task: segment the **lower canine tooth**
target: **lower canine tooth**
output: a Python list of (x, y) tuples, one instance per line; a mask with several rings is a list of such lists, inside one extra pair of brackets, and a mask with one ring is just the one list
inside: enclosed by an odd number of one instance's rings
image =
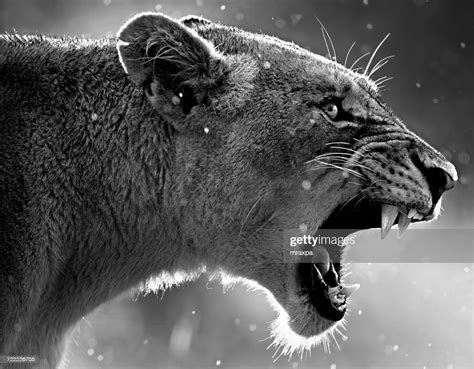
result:
[(340, 291), (340, 287), (339, 286), (337, 287), (329, 287), (328, 290), (328, 295), (332, 298), (337, 295)]
[(398, 227), (398, 237), (400, 238), (405, 232), (408, 228), (411, 222), (411, 220), (406, 214), (402, 213), (399, 214)]
[(354, 284), (352, 285), (348, 285), (343, 287), (341, 292), (346, 296), (347, 299), (349, 297), (360, 288), (360, 284)]
[(383, 239), (387, 236), (397, 217), (398, 213), (398, 209), (396, 206), (384, 204), (382, 205), (381, 214), (381, 238)]

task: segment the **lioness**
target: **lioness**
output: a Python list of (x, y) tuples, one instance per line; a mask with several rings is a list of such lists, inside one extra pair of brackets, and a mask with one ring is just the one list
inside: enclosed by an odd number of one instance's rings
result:
[(36, 356), (36, 363), (54, 369), (60, 361), (66, 333), (80, 318), (102, 303), (156, 274), (182, 272), (192, 275), (205, 269), (208, 274), (223, 273), (263, 287), (272, 297), (280, 314), (274, 337), (285, 353), (312, 347), (346, 315), (347, 298), (358, 286), (346, 286), (341, 277), (342, 264), (337, 260), (343, 248), (325, 248), (326, 261), (315, 264), (282, 263), (281, 232), (304, 224), (309, 235), (320, 229), (356, 229), (381, 228), (383, 237), (396, 222), (402, 232), (414, 221), (434, 220), (439, 211), (442, 193), (452, 188), (457, 178), (455, 168), (442, 155), (406, 128), (384, 103), (370, 74), (382, 64), (372, 60), (359, 72), (287, 42), (214, 23), (194, 16), (175, 21), (159, 13), (141, 13), (125, 24), (113, 41), (10, 35), (1, 35), (0, 89), (0, 354)]

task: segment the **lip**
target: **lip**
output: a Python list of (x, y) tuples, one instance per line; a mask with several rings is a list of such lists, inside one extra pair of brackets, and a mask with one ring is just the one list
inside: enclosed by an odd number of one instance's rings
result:
[[(332, 321), (340, 321), (344, 316), (347, 310), (347, 304), (350, 295), (358, 289), (358, 285), (347, 286), (344, 282), (344, 276), (345, 270), (342, 258), (345, 246), (325, 245), (324, 248), (328, 255), (329, 267), (328, 271), (323, 275), (316, 265), (311, 263), (299, 263), (296, 268), (296, 280), (303, 294), (307, 296), (309, 301), (321, 316)], [(318, 232), (325, 230), (333, 232), (339, 237), (345, 237), (358, 231), (373, 228), (381, 228), (381, 235), (383, 239), (394, 224), (399, 224), (399, 233), (405, 221), (406, 228), (412, 223), (429, 220), (434, 217), (432, 212), (422, 214), (416, 210), (409, 211), (410, 207), (405, 205), (388, 204), (371, 200), (367, 200), (354, 206), (337, 207), (320, 227)], [(392, 209), (391, 223), (385, 225), (385, 231), (383, 222), (387, 219), (387, 209)], [(410, 218), (406, 226), (406, 221), (410, 212), (410, 215), (416, 214), (416, 218)]]

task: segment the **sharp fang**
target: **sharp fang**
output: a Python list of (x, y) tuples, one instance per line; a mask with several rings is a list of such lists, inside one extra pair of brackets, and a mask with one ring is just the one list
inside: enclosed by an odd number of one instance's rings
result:
[(347, 298), (349, 297), (360, 288), (360, 284), (355, 284), (351, 285), (343, 286), (342, 291), (341, 291), (346, 297)]
[(336, 304), (343, 304), (345, 301), (345, 297), (343, 293), (342, 295), (342, 287), (338, 286), (336, 287), (328, 287), (327, 291), (329, 299), (330, 299), (331, 303)]
[(382, 240), (387, 236), (397, 217), (398, 213), (398, 209), (396, 206), (384, 204), (382, 205), (381, 216), (381, 238)]
[(413, 209), (410, 209), (408, 213), (408, 218), (410, 218), (410, 219), (414, 217), (417, 213), (417, 210)]
[(398, 237), (401, 238), (402, 236), (408, 228), (411, 222), (411, 220), (406, 214), (402, 213), (399, 214), (398, 227)]

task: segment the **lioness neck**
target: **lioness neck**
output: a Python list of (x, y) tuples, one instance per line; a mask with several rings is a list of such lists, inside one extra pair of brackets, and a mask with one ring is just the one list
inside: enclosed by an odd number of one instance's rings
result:
[[(0, 62), (0, 144), (1, 159), (7, 170), (20, 176), (31, 175), (17, 180), (7, 192), (17, 194), (21, 207), (29, 208), (30, 219), (20, 216), (9, 220), (9, 229), (24, 232), (26, 243), (11, 246), (22, 254), (30, 254), (32, 259), (20, 261), (42, 271), (40, 280), (18, 281), (18, 285), (31, 286), (31, 291), (40, 291), (30, 298), (28, 315), (22, 311), (8, 320), (23, 327), (11, 342), (5, 343), (7, 350), (19, 349), (43, 355), (42, 348), (55, 346), (40, 341), (56, 336), (45, 330), (52, 327), (58, 331), (63, 331), (96, 306), (154, 273), (173, 268), (180, 258), (182, 241), (175, 238), (177, 226), (168, 210), (162, 205), (173, 161), (173, 130), (147, 102), (142, 90), (131, 83), (122, 70), (112, 41), (64, 40), (34, 37), (1, 36), (0, 45), (6, 58)], [(10, 149), (22, 146), (24, 150)], [(37, 341), (28, 341), (33, 336)]]

